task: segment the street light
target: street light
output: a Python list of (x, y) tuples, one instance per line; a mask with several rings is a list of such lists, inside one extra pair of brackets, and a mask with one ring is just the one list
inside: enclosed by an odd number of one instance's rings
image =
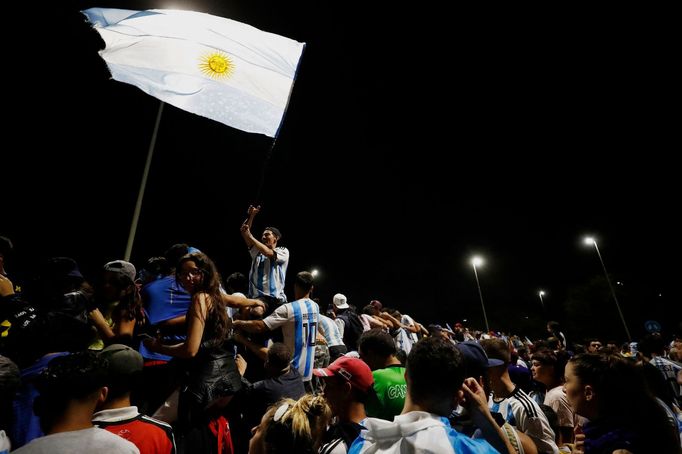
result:
[(542, 290), (541, 289), (538, 293), (541, 303), (541, 305), (544, 311), (545, 306), (544, 305), (543, 297), (546, 293)]
[(477, 272), (477, 266), (481, 266), (483, 263), (483, 259), (478, 256), (474, 256), (471, 260), (473, 268), (478, 289), (479, 296), (483, 313), (487, 332), (490, 332), (488, 321), (483, 300), (481, 288)]
[(319, 271), (317, 269), (313, 269), (311, 272), (311, 273), (314, 278), (318, 276), (319, 275)]
[(585, 237), (583, 242), (587, 245), (593, 245), (596, 251), (604, 272), (613, 298), (616, 304), (616, 306), (622, 322), (628, 338), (628, 341), (632, 341), (632, 339), (617, 298), (602, 257), (599, 250), (596, 240), (592, 237)]

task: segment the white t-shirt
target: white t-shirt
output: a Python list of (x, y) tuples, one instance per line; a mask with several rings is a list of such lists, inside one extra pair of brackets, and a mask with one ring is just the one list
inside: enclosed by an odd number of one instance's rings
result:
[(122, 438), (103, 429), (93, 427), (86, 429), (57, 433), (34, 439), (29, 443), (18, 449), (12, 452), (19, 454), (65, 454), (88, 453), (125, 454), (140, 454), (139, 449), (132, 443)]
[(544, 401), (544, 405), (548, 405), (550, 407), (556, 412), (558, 419), (558, 425), (561, 427), (567, 427), (574, 428), (574, 413), (569, 403), (568, 403), (566, 395), (563, 389), (563, 384), (548, 391), (545, 396)]

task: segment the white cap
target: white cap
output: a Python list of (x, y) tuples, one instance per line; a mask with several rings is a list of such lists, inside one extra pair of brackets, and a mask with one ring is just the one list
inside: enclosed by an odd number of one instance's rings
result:
[(334, 306), (338, 309), (348, 309), (349, 307), (346, 296), (340, 293), (337, 293), (333, 298), (333, 302)]

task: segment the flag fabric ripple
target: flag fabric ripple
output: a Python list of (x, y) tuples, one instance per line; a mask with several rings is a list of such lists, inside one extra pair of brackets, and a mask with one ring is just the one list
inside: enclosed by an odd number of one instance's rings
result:
[(151, 95), (178, 108), (206, 117), (244, 131), (276, 137), (286, 109), (304, 44), (282, 36), (265, 32), (243, 23), (203, 13), (177, 10), (153, 10), (141, 11), (99, 8), (91, 8), (82, 12), (107, 45), (100, 53), (115, 80), (134, 85)]

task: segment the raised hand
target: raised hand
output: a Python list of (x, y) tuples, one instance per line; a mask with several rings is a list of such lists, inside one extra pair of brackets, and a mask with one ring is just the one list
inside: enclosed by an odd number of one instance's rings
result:
[(461, 390), (463, 391), (465, 400), (465, 406), (471, 411), (475, 410), (484, 413), (489, 412), (488, 407), (487, 398), (483, 389), (478, 382), (474, 378), (470, 377), (465, 379), (462, 385)]

